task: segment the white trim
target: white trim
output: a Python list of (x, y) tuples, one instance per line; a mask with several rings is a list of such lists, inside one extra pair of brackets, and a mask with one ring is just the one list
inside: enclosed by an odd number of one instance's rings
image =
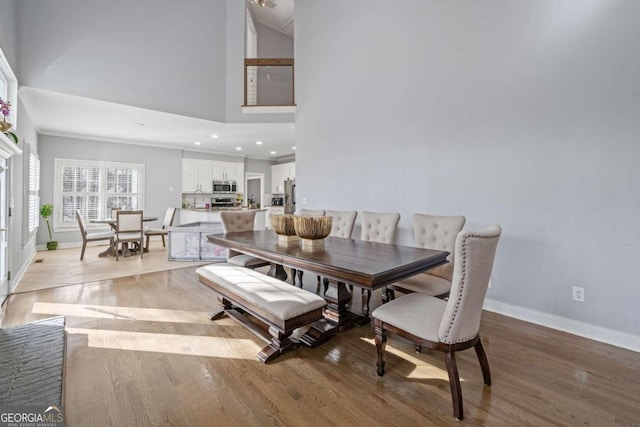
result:
[(17, 128), (17, 111), (18, 107), (17, 103), (18, 87), (18, 82), (16, 77), (12, 70), (10, 65), (0, 47), (0, 73), (3, 75), (7, 82), (7, 100), (11, 102), (11, 110), (7, 120), (8, 122), (12, 123), (14, 128)]
[(485, 299), (483, 309), (510, 317), (573, 334), (583, 337), (630, 350), (640, 352), (640, 336), (633, 335), (601, 327), (543, 312), (513, 305), (489, 299)]
[(242, 106), (242, 114), (252, 114), (275, 113), (295, 113), (296, 109), (296, 105), (290, 106)]
[(34, 260), (37, 254), (37, 250), (34, 246), (32, 253), (27, 257), (28, 261), (23, 264), (20, 269), (17, 273), (12, 279), (10, 283), (11, 287), (9, 291), (9, 295), (11, 295), (17, 287), (27, 270)]
[(0, 132), (0, 157), (6, 159), (10, 158), (14, 155), (18, 155), (22, 153), (22, 150), (11, 140), (7, 137), (4, 133)]

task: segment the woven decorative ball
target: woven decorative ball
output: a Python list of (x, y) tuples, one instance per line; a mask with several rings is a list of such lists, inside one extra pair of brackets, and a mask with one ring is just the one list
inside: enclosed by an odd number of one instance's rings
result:
[(332, 227), (332, 223), (333, 217), (329, 216), (294, 216), (294, 225), (296, 234), (302, 239), (301, 242), (302, 246), (323, 246), (325, 238), (330, 234)]

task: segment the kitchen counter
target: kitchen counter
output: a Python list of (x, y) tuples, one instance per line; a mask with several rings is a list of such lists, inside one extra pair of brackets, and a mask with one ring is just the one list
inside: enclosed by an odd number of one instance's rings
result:
[(208, 212), (231, 211), (239, 211), (254, 210), (258, 212), (263, 211), (267, 211), (267, 209), (266, 208), (262, 209), (249, 209), (245, 207), (223, 207), (217, 208), (213, 207), (215, 208), (178, 208), (183, 211), (204, 212)]
[(200, 222), (205, 223), (217, 223), (221, 222), (220, 216), (220, 212), (225, 211), (244, 211), (251, 210), (256, 212), (256, 217), (254, 226), (256, 230), (261, 230), (266, 228), (267, 214), (267, 209), (251, 209), (243, 208), (229, 207), (227, 208), (180, 208), (179, 217), (179, 223), (182, 224), (196, 223)]

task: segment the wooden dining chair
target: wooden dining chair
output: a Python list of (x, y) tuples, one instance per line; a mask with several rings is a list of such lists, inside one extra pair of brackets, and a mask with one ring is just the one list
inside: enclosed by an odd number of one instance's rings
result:
[(501, 234), (501, 228), (495, 224), (484, 231), (463, 230), (457, 234), (455, 242), (455, 260), (451, 289), (448, 301), (432, 296), (419, 293), (411, 293), (388, 302), (375, 309), (372, 314), (374, 321), (375, 341), (377, 352), (377, 374), (383, 377), (385, 369), (385, 351), (387, 340), (387, 332), (392, 332), (430, 350), (444, 352), (452, 397), (454, 417), (460, 421), (463, 417), (462, 394), (455, 353), (473, 347), (479, 360), (485, 385), (491, 386), (491, 380), (489, 366), (479, 333), (482, 308), (493, 266), (498, 241)]
[(116, 261), (119, 257), (119, 248), (120, 244), (129, 243), (134, 243), (138, 246), (141, 258), (143, 258), (144, 249), (143, 216), (143, 210), (129, 211), (121, 210), (116, 212), (116, 242), (115, 246), (116, 250)]
[(79, 210), (76, 210), (76, 216), (81, 234), (82, 240), (83, 239), (80, 259), (83, 260), (83, 259), (88, 242), (92, 242), (105, 240), (109, 240), (111, 247), (114, 247), (114, 243), (115, 235), (114, 231), (104, 231), (89, 233), (87, 231), (82, 214)]
[(162, 240), (163, 247), (166, 247), (165, 238), (168, 234), (168, 228), (172, 226), (175, 217), (176, 209), (177, 208), (171, 207), (167, 209), (163, 221), (162, 228), (158, 229), (151, 228), (144, 231), (146, 238), (146, 250), (149, 250), (150, 237), (155, 236), (161, 236)]
[(448, 263), (444, 265), (413, 276), (400, 282), (388, 286), (383, 290), (382, 297), (383, 303), (395, 298), (395, 291), (400, 291), (404, 293), (417, 292), (442, 298), (448, 297), (450, 291), (454, 265), (454, 246), (457, 235), (462, 229), (466, 220), (464, 216), (438, 216), (415, 213), (413, 217), (414, 241), (416, 247), (446, 251), (450, 253), (447, 258)]

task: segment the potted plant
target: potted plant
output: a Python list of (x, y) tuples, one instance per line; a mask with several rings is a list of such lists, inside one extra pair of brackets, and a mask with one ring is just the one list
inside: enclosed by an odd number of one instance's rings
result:
[(49, 220), (48, 218), (52, 215), (53, 211), (53, 205), (49, 204), (43, 204), (40, 209), (40, 214), (45, 220), (47, 225), (49, 240), (47, 243), (47, 250), (56, 250), (58, 242), (53, 240)]
[(0, 96), (0, 114), (2, 114), (2, 119), (0, 122), (0, 131), (2, 132), (10, 138), (11, 138), (17, 145), (19, 141), (16, 134), (10, 131), (12, 124), (6, 121), (7, 117), (10, 113), (11, 107), (11, 103), (8, 101), (4, 101)]

